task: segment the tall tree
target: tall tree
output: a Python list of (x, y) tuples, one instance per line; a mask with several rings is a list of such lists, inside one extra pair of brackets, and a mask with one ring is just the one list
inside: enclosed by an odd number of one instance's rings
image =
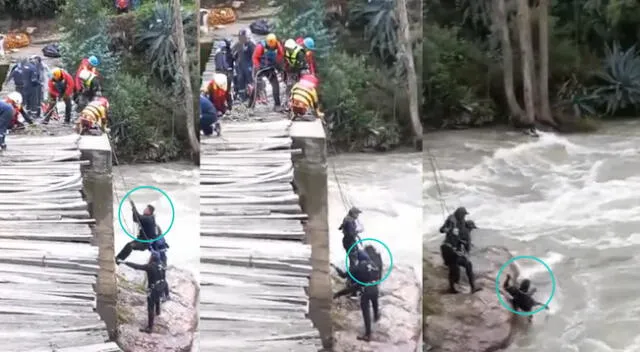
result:
[(407, 75), (407, 80), (409, 95), (409, 103), (411, 124), (414, 136), (414, 140), (416, 148), (421, 149), (421, 145), (423, 130), (420, 120), (419, 111), (419, 98), (418, 83), (412, 50), (410, 28), (409, 24), (406, 0), (396, 0), (396, 9), (398, 17), (398, 57), (404, 68)]
[(531, 34), (531, 25), (529, 0), (518, 0), (518, 29), (520, 45), (523, 79), (523, 91), (526, 115), (520, 122), (525, 125), (534, 125), (536, 114), (535, 103), (535, 99), (536, 93), (533, 89), (534, 73), (535, 69), (534, 65), (532, 39)]
[(502, 65), (504, 88), (511, 119), (518, 121), (522, 121), (525, 116), (524, 112), (517, 100), (515, 95), (513, 57), (512, 47), (510, 37), (510, 32), (507, 17), (505, 0), (496, 0), (493, 2), (492, 17), (492, 30), (495, 34), (499, 34), (502, 53)]
[(177, 72), (180, 78), (180, 84), (183, 91), (183, 101), (186, 117), (186, 126), (190, 145), (195, 158), (199, 160), (200, 146), (196, 133), (195, 125), (194, 98), (192, 89), (188, 55), (185, 38), (180, 0), (172, 0), (172, 4), (174, 15), (174, 36), (177, 49)]
[(538, 119), (542, 122), (554, 126), (556, 125), (551, 112), (549, 96), (549, 11), (549, 0), (539, 0), (538, 7), (539, 5), (539, 17), (538, 21), (539, 33), (539, 74), (538, 79), (540, 109)]

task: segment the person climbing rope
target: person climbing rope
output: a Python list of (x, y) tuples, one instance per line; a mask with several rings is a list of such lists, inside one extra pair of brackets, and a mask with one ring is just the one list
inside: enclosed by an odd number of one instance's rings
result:
[(155, 251), (151, 253), (148, 263), (143, 265), (133, 263), (118, 259), (117, 264), (123, 263), (128, 266), (136, 270), (146, 271), (147, 280), (147, 308), (148, 320), (147, 327), (139, 329), (143, 332), (151, 334), (153, 330), (155, 317), (161, 315), (161, 298), (165, 290), (166, 283), (165, 278), (166, 274), (159, 253)]
[(290, 94), (290, 100), (289, 105), (294, 119), (304, 116), (311, 110), (313, 115), (317, 118), (323, 119), (324, 115), (319, 108), (319, 100), (317, 92), (318, 79), (313, 75), (303, 75), (297, 83), (292, 88)]
[[(277, 38), (275, 34), (271, 33), (267, 35), (266, 39), (257, 44), (253, 54), (253, 81), (255, 82), (265, 76), (268, 79), (272, 88), (272, 92), (274, 101), (274, 111), (281, 111), (281, 106), (280, 91), (278, 79), (278, 73), (282, 68), (284, 57), (284, 50)], [(253, 106), (256, 93), (249, 96), (249, 106)]]
[(469, 258), (468, 254), (471, 247), (470, 238), (471, 227), (475, 228), (475, 223), (465, 221), (465, 217), (468, 213), (464, 207), (460, 207), (451, 215), (446, 219), (440, 230), (441, 233), (445, 233), (445, 239), (441, 246), (441, 253), (444, 263), (448, 268), (449, 289), (451, 293), (458, 293), (455, 284), (459, 283), (460, 275), (460, 266), (464, 267), (466, 272), (472, 293), (481, 290), (475, 286), (475, 279), (472, 264)]
[[(137, 237), (138, 239), (147, 241), (155, 239), (157, 236), (157, 227), (155, 217), (155, 208), (151, 205), (148, 204), (141, 215), (136, 208), (135, 203), (130, 199), (130, 203), (132, 207), (132, 211), (133, 221), (139, 225), (139, 232)], [(133, 250), (142, 251), (147, 250), (149, 247), (148, 242), (142, 242), (134, 240), (127, 243), (116, 257), (116, 261), (123, 261), (130, 255)]]
[(65, 118), (64, 122), (68, 125), (71, 121), (72, 104), (71, 100), (74, 93), (74, 78), (67, 72), (60, 68), (54, 68), (52, 71), (52, 77), (49, 81), (48, 86), (48, 97), (49, 105), (47, 111), (44, 112), (45, 118), (42, 124), (48, 124), (51, 115), (48, 110), (57, 108), (56, 104), (59, 99), (63, 100), (65, 104)]
[(108, 100), (103, 97), (98, 97), (88, 104), (81, 112), (78, 120), (76, 124), (76, 132), (81, 135), (88, 133), (99, 134), (107, 131), (107, 127), (109, 104)]
[[(343, 247), (346, 253), (359, 239), (359, 234), (363, 230), (359, 228), (357, 220), (362, 211), (356, 207), (351, 207), (346, 215), (343, 220), (339, 228), (337, 228), (343, 232), (343, 237), (342, 241)], [(356, 248), (349, 253), (349, 259), (355, 261), (356, 259), (357, 251), (355, 251)]]

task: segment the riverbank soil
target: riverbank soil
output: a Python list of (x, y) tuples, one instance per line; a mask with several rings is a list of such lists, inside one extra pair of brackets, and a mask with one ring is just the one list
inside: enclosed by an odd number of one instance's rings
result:
[(170, 266), (167, 271), (167, 280), (170, 286), (171, 300), (161, 304), (161, 315), (156, 317), (154, 329), (151, 335), (138, 330), (147, 326), (147, 312), (146, 279), (144, 272), (131, 269), (122, 263), (118, 268), (118, 299), (117, 303), (118, 321), (118, 332), (117, 343), (126, 352), (191, 352), (194, 344), (194, 338), (198, 323), (197, 305), (199, 298), (199, 289), (198, 284), (192, 274), (186, 271)]
[[(424, 320), (423, 334), (427, 350), (442, 352), (491, 352), (508, 347), (516, 331), (517, 317), (501, 305), (496, 296), (495, 283), (498, 272), (502, 265), (512, 257), (506, 248), (490, 247), (471, 252), (471, 259), (476, 277), (476, 284), (482, 290), (470, 295), (466, 275), (462, 272), (459, 290), (463, 293), (455, 294), (448, 294), (448, 272), (442, 261), (439, 251), (425, 251), (424, 267), (423, 269), (425, 300), (423, 308)], [(507, 273), (517, 279), (518, 272), (515, 265), (511, 265), (502, 272), (500, 286), (504, 283)]]
[[(334, 334), (334, 352), (412, 352), (417, 351), (420, 344), (421, 334), (421, 314), (420, 310), (422, 294), (421, 288), (414, 271), (411, 267), (399, 266), (394, 266), (393, 271), (389, 278), (379, 285), (380, 293), (379, 303), (381, 318), (377, 323), (372, 322), (372, 338), (370, 342), (358, 341), (357, 336), (364, 334), (364, 323), (361, 311), (359, 298), (355, 300), (345, 296), (334, 300), (332, 311)], [(334, 290), (339, 290), (346, 284), (336, 274), (332, 277)]]

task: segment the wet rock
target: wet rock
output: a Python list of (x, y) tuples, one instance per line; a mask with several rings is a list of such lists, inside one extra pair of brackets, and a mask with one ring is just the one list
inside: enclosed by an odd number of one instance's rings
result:
[(170, 285), (171, 300), (162, 304), (161, 315), (156, 318), (153, 334), (147, 334), (139, 331), (139, 329), (147, 326), (147, 311), (146, 294), (144, 290), (146, 280), (144, 272), (134, 270), (124, 265), (120, 265), (118, 269), (119, 273), (118, 284), (118, 335), (117, 344), (126, 352), (187, 352), (191, 351), (198, 323), (197, 306), (199, 291), (198, 285), (192, 274), (186, 271), (170, 266), (167, 272), (167, 280)]
[[(364, 334), (364, 324), (360, 308), (360, 299), (355, 300), (348, 297), (342, 297), (335, 300), (332, 313), (334, 326), (334, 352), (412, 352), (417, 351), (420, 343), (421, 331), (421, 316), (420, 307), (422, 295), (422, 289), (414, 271), (411, 267), (395, 266), (389, 278), (380, 285), (380, 297), (379, 301), (381, 317), (377, 323), (372, 323), (372, 341), (366, 342), (357, 340), (357, 336)], [(336, 276), (334, 278), (334, 292), (345, 286), (344, 281)]]
[[(514, 315), (500, 305), (496, 295), (495, 282), (498, 271), (502, 265), (512, 257), (506, 248), (491, 247), (472, 252), (471, 258), (476, 276), (476, 284), (483, 290), (469, 295), (469, 287), (463, 270), (461, 274), (461, 283), (465, 284), (459, 286), (460, 294), (448, 294), (447, 268), (443, 265), (439, 252), (425, 252), (425, 260), (423, 269), (424, 281), (424, 338), (429, 352), (490, 352), (499, 350), (508, 346), (516, 330)], [(518, 271), (516, 265), (511, 265), (502, 273), (500, 285), (504, 283), (507, 273), (517, 279)]]

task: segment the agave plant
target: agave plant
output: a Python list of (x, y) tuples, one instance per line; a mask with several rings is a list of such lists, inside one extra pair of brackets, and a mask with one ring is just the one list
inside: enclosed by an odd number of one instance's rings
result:
[(593, 91), (593, 95), (597, 96), (597, 100), (600, 106), (606, 106), (606, 114), (613, 115), (618, 111), (630, 108), (637, 108), (640, 103), (640, 59), (634, 45), (626, 50), (621, 49), (619, 43), (614, 43), (613, 47), (606, 46), (606, 55), (605, 64), (602, 71), (594, 74), (598, 80), (598, 84)]
[(394, 0), (375, 0), (355, 7), (350, 12), (350, 17), (352, 22), (358, 24), (363, 24), (365, 31), (365, 39), (370, 42), (371, 50), (379, 56), (382, 60), (386, 61), (390, 59), (393, 61), (398, 50), (397, 43), (397, 32), (398, 22), (395, 10), (396, 5)]

